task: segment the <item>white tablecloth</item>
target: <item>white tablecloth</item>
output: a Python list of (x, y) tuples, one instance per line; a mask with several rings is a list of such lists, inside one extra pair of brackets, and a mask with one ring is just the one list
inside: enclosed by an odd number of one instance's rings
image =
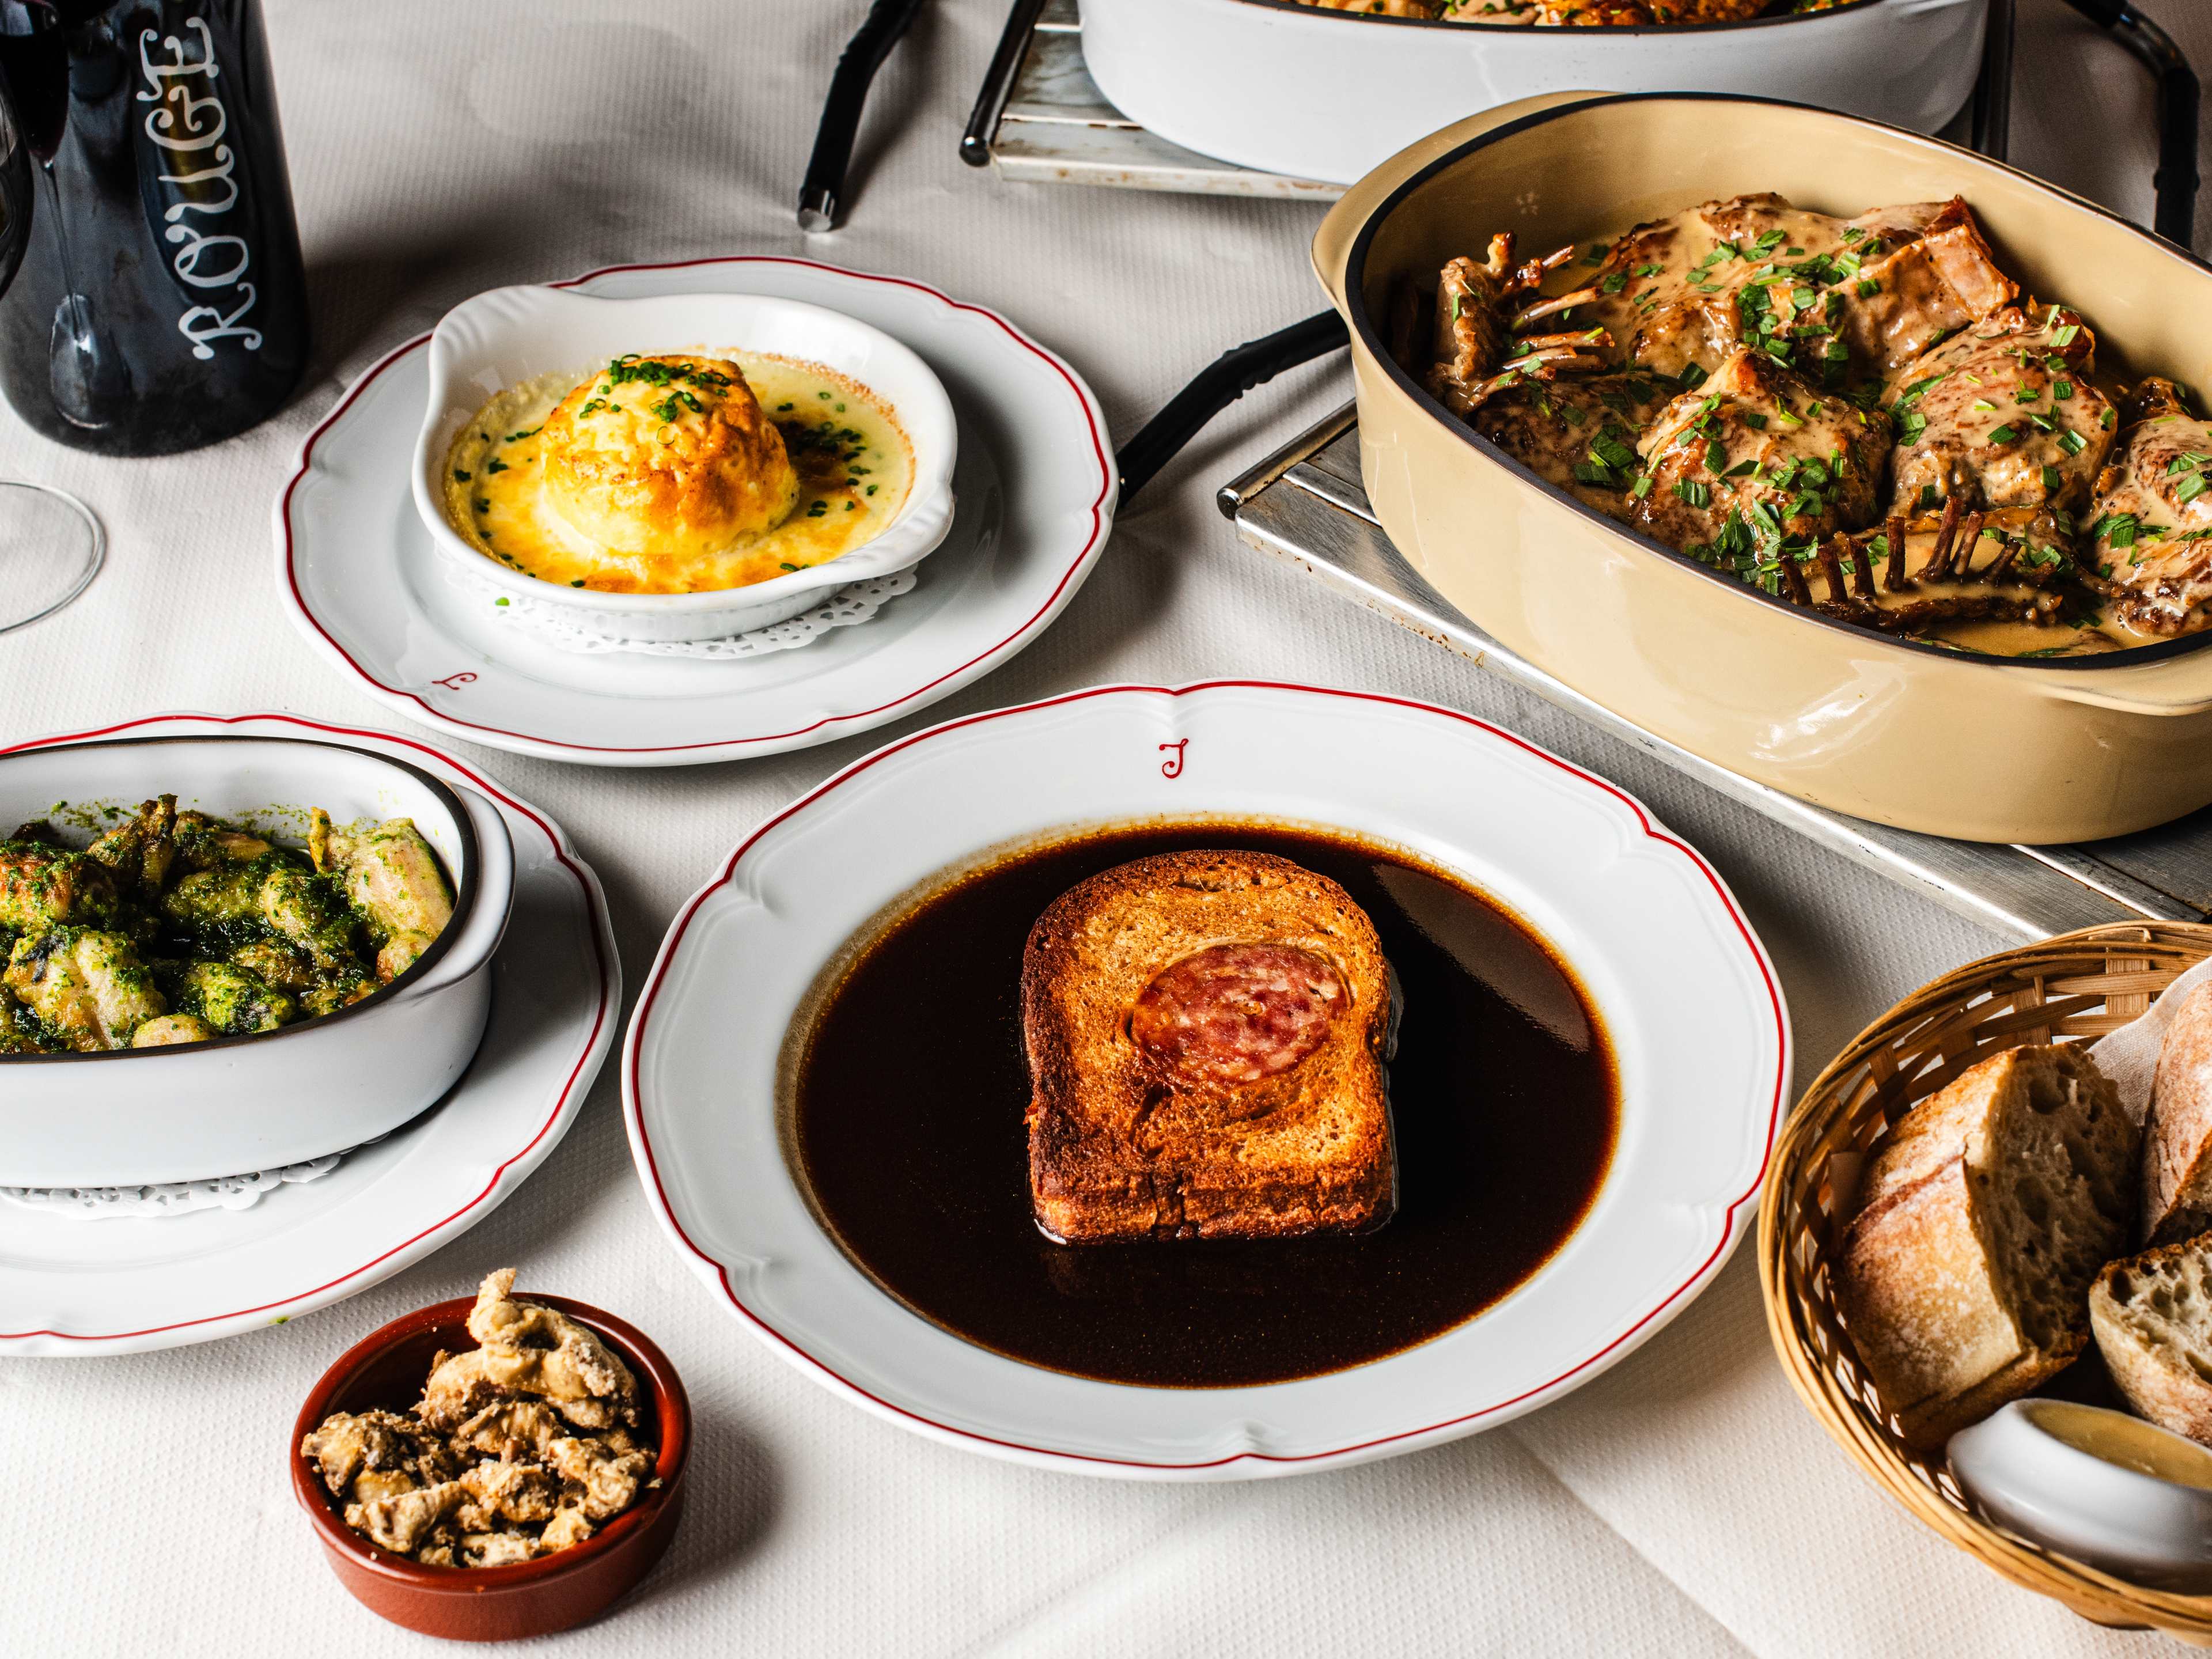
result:
[[(282, 1441), (301, 1392), (337, 1352), (374, 1325), (513, 1262), (535, 1284), (619, 1310), (662, 1342), (684, 1373), (700, 1418), (690, 1514), (670, 1558), (632, 1601), (569, 1647), (623, 1654), (1595, 1654), (1819, 1656), (2145, 1653), (2157, 1638), (2104, 1633), (1984, 1572), (1916, 1528), (1863, 1480), (1795, 1401), (1771, 1356), (1748, 1250), (1660, 1338), (1564, 1404), (1457, 1444), (1345, 1473), (1209, 1487), (1146, 1486), (1036, 1473), (929, 1443), (836, 1401), (734, 1324), (655, 1231), (629, 1165), (611, 1064), (566, 1143), (504, 1210), (434, 1258), (348, 1304), (248, 1337), (140, 1358), (0, 1363), (0, 1652), (400, 1654), (431, 1649), (355, 1606), (325, 1570), (288, 1492)], [(142, 463), (88, 459), (37, 440), (0, 408), (0, 471), (63, 484), (94, 503), (113, 535), (109, 569), (66, 614), (0, 641), (0, 739), (173, 707), (289, 709), (387, 727), (399, 723), (313, 658), (280, 611), (270, 577), (269, 502), (303, 433), (360, 368), (475, 290), (623, 261), (766, 250), (910, 275), (1007, 312), (1087, 374), (1122, 436), (1219, 349), (1321, 308), (1304, 258), (1313, 208), (1004, 184), (959, 164), (955, 141), (1004, 18), (1005, 0), (939, 0), (881, 76), (858, 151), (845, 229), (803, 237), (791, 210), (828, 74), (862, 1), (270, 0), (270, 28), (319, 335), (307, 387), (279, 419), (215, 450)], [(1814, 849), (1242, 547), (1210, 502), (1215, 483), (1347, 395), (1340, 358), (1251, 397), (1146, 494), (1071, 610), (1027, 654), (954, 699), (886, 732), (774, 760), (658, 773), (614, 773), (463, 751), (565, 823), (605, 883), (633, 990), (675, 908), (749, 825), (882, 739), (945, 716), (1104, 680), (1261, 675), (1382, 690), (1478, 710), (1624, 783), (1712, 856), (1750, 909), (1787, 981), (1804, 1080), (1863, 1023), (1914, 985), (2001, 942)], [(2134, 216), (2148, 217), (2152, 150), (2146, 77), (2054, 0), (2024, 0), (2014, 161)], [(2142, 0), (2211, 65), (2212, 16), (2203, 0)]]

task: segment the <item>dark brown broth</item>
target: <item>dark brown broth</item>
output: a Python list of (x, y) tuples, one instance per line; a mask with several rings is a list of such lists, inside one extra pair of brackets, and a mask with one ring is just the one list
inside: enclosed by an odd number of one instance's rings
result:
[[(1116, 1382), (1180, 1387), (1229, 1387), (1312, 1376), (1378, 1358), (1436, 1337), (1492, 1305), (1535, 1272), (1578, 1226), (1602, 1182), (1615, 1143), (1620, 1105), (1611, 1047), (1589, 997), (1544, 945), (1507, 912), (1464, 884), (1393, 850), (1343, 836), (1224, 822), (1110, 830), (1018, 853), (927, 899), (871, 944), (824, 1002), (798, 1067), (787, 1129), (813, 1204), (849, 1257), (908, 1307), (967, 1340), (1041, 1366)], [(1030, 1094), (1017, 998), (1024, 944), (1036, 916), (1070, 886), (1116, 864), (1157, 853), (1200, 848), (1248, 848), (1288, 858), (1342, 884), (1372, 918), (1400, 981), (1402, 1018), (1389, 1080), (1401, 1189), (1395, 1218), (1368, 1237), (1063, 1247), (1042, 1237), (1030, 1214), (1024, 1111)]]

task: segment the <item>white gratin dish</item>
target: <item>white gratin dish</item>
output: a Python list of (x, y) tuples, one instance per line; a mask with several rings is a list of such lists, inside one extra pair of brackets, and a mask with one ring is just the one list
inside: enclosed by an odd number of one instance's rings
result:
[(1726, 93), (1803, 102), (1932, 134), (1967, 102), (1980, 64), (1989, 0), (1861, 0), (1833, 10), (1709, 24), (1620, 27), (1480, 25), (1350, 13), (1279, 0), (1082, 0), (1082, 45), (1086, 66), (1104, 95), (1132, 120), (1178, 145), (1242, 166), (1301, 179), (1350, 185), (1418, 139), (1470, 115), (1535, 94), (1571, 91)]
[[(466, 586), (495, 590), (508, 603), (615, 638), (660, 642), (720, 639), (793, 618), (846, 583), (909, 569), (944, 542), (951, 523), (957, 428), (950, 399), (938, 377), (917, 354), (885, 332), (833, 310), (781, 297), (724, 292), (608, 300), (550, 286), (525, 285), (486, 291), (447, 313), (429, 341), (428, 403), (414, 457), (412, 494), (416, 510), (443, 562)], [(829, 562), (738, 588), (675, 594), (617, 593), (567, 587), (512, 571), (473, 546), (448, 523), (443, 501), (446, 461), (454, 440), (490, 398), (514, 386), (556, 372), (582, 378), (617, 356), (735, 349), (823, 367), (862, 386), (890, 411), (912, 447), (911, 488), (898, 514), (877, 538)]]
[(284, 738), (208, 736), (131, 738), (27, 747), (0, 756), (0, 818), (7, 826), (49, 816), (59, 806), (133, 805), (157, 793), (174, 792), (180, 804), (225, 817), (266, 816), (272, 809), (324, 807), (336, 822), (410, 817), (438, 854), (455, 887), (454, 915), (436, 942), (393, 984), (337, 1012), (272, 1030), (175, 1047), (0, 1058), (0, 1185), (85, 1187), (179, 1182), (283, 1166), (355, 1146), (395, 1129), (440, 1100), (467, 1069), (484, 1032), (492, 994), (489, 964), (507, 923), (515, 883), (512, 839), (498, 808), (474, 791), (449, 785), (404, 761), (337, 743)]

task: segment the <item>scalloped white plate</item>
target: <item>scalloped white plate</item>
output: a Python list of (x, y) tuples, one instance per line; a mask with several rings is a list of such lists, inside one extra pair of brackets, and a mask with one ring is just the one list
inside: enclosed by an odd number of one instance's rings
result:
[(493, 1010), (483, 1043), (459, 1085), (435, 1108), (313, 1182), (280, 1187), (248, 1209), (87, 1223), (0, 1205), (0, 1355), (78, 1355), (143, 1352), (201, 1342), (277, 1324), (347, 1298), (441, 1248), (489, 1214), (546, 1158), (570, 1127), (611, 1044), (622, 994), (618, 958), (599, 884), (554, 821), (455, 758), (415, 739), (273, 714), (234, 716), (165, 715), (33, 740), (18, 750), (120, 736), (237, 734), (330, 738), (405, 760), (447, 781), (476, 788), (497, 804), (514, 839), (515, 899), (508, 929), (493, 963)]
[[(1386, 1456), (1496, 1425), (1571, 1390), (1629, 1352), (1680, 1311), (1722, 1266), (1745, 1231), (1784, 1100), (1791, 1047), (1779, 984), (1750, 926), (1712, 867), (1618, 788), (1494, 726), (1449, 709), (1367, 694), (1249, 681), (1176, 688), (1107, 687), (957, 720), (896, 743), (855, 763), (754, 831), (678, 916), (642, 991), (624, 1052), (624, 1111), (648, 1198), (677, 1247), (739, 1317), (803, 1370), (853, 1401), (915, 1431), (993, 1455), (1091, 1473), (1155, 1479), (1223, 1479), (1287, 1473)], [(1616, 1050), (1623, 1111), (1613, 1164), (1587, 1218), (1555, 1257), (1499, 1304), (1437, 1339), (1373, 1363), (1292, 1382), (1211, 1390), (1115, 1385), (1034, 1367), (971, 1345), (906, 1310), (854, 1266), (814, 1220), (779, 1144), (776, 1071), (787, 1030), (817, 971), (859, 928), (932, 876), (988, 848), (1087, 823), (1208, 815), (1299, 820), (1393, 842), (1462, 874), (1533, 924), (1573, 968), (1596, 1003)]]
[(637, 767), (698, 763), (784, 752), (869, 730), (948, 696), (1018, 653), (1062, 611), (1093, 567), (1110, 527), (1118, 488), (1103, 416), (1092, 395), (1069, 368), (997, 314), (904, 279), (847, 271), (802, 259), (762, 256), (611, 268), (554, 286), (608, 299), (708, 293), (766, 295), (810, 302), (869, 323), (918, 352), (945, 386), (960, 429), (952, 489), (960, 504), (946, 540), (918, 568), (919, 584), (863, 625), (834, 631), (801, 649), (732, 660), (568, 653), (509, 623), (488, 595), (450, 575), (416, 513), (410, 491), (428, 386), (428, 334), (399, 347), (365, 373), (310, 434), (274, 508), (277, 581), (284, 602), (308, 642), (360, 689), (408, 717), (465, 740), (574, 763)]

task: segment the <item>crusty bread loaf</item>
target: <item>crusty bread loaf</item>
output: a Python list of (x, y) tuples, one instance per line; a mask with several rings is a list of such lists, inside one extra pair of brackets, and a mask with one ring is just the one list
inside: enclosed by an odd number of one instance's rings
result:
[(1240, 851), (1188, 851), (1137, 860), (1079, 883), (1046, 909), (1028, 938), (1022, 981), (1024, 1036), (1034, 1090), (1028, 1115), (1032, 1210), (1042, 1231), (1066, 1243), (1148, 1237), (1263, 1237), (1367, 1230), (1387, 1221), (1395, 1205), (1395, 1165), (1384, 1068), (1391, 1012), (1389, 970), (1373, 924), (1340, 885), (1279, 857)]
[(1857, 1352), (1910, 1444), (1926, 1450), (2070, 1364), (2089, 1336), (2086, 1292), (2101, 1266), (2127, 1244), (2134, 1216), (2136, 1132), (2111, 1085), (2080, 1047), (2025, 1046), (1986, 1059), (1913, 1108), (1877, 1145), (1863, 1184), (1861, 1206), (1846, 1235), (1838, 1277), (1839, 1306)]
[(2165, 1427), (2212, 1446), (2212, 1237), (2200, 1236), (2106, 1265), (2092, 1286), (2088, 1306), (2096, 1340), (2115, 1385), (2139, 1413)]
[(2148, 1244), (2172, 1243), (2212, 1229), (2212, 981), (2187, 992), (2172, 1012), (2161, 1042), (2149, 1113), (2143, 1127), (2141, 1237)]

